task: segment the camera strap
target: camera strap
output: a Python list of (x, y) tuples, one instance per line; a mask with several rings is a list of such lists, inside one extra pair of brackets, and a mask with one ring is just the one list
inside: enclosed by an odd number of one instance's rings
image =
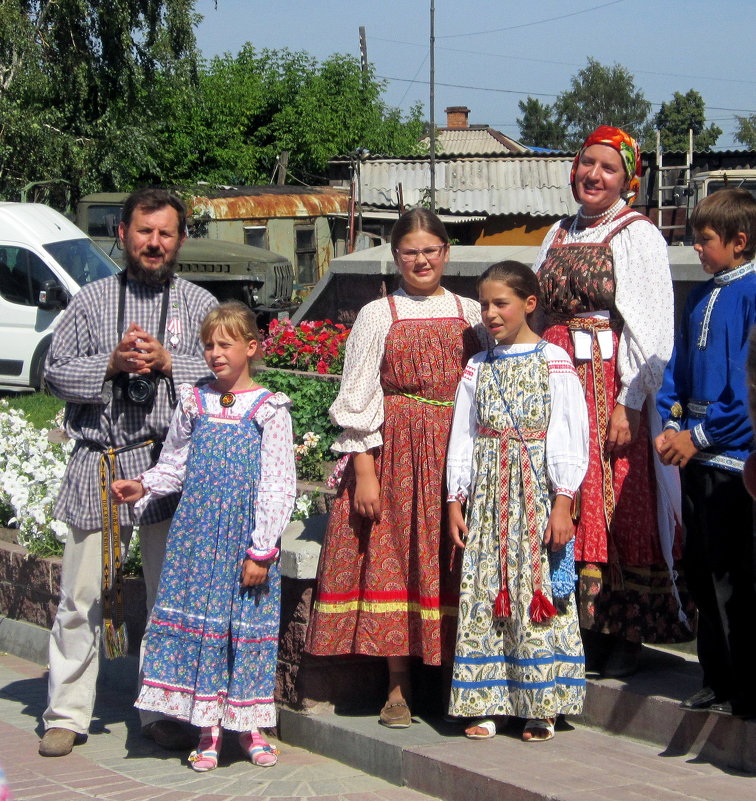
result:
[[(124, 328), (125, 305), (127, 281), (127, 271), (125, 268), (119, 275), (120, 282), (117, 318), (117, 330), (119, 342), (123, 336)], [(170, 292), (170, 278), (164, 285), (163, 290), (162, 305), (157, 338), (161, 345), (164, 343)]]

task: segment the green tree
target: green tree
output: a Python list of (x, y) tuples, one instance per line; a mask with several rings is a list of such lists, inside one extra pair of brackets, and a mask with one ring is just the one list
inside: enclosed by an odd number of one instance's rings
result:
[(554, 105), (555, 118), (564, 120), (566, 127), (565, 145), (571, 150), (577, 150), (587, 135), (599, 125), (605, 124), (621, 127), (640, 141), (644, 147), (654, 142), (653, 130), (648, 120), (651, 105), (640, 90), (636, 88), (633, 76), (621, 65), (605, 66), (590, 57), (586, 66), (571, 78), (571, 88), (559, 94)]
[(304, 52), (257, 50), (247, 43), (236, 57), (229, 54), (214, 59), (200, 72), (199, 87), (191, 104), (171, 97), (163, 118), (171, 121), (161, 129), (163, 170), (178, 181), (204, 180), (223, 184), (268, 183), (281, 151), (289, 151), (289, 173), (298, 181), (317, 184), (325, 181), (327, 159), (364, 147), (375, 153), (390, 155), (416, 153), (422, 132), (421, 109), (416, 107), (406, 118), (380, 100), (385, 84), (375, 79), (371, 70), (364, 76), (357, 59), (336, 54), (320, 63)]
[(0, 195), (15, 198), (25, 182), (53, 178), (67, 179), (79, 192), (94, 188), (127, 187), (153, 166), (152, 130), (157, 123), (153, 116), (156, 76), (188, 81), (196, 71), (193, 0), (109, 0), (108, 4), (93, 0), (2, 0), (0, 35)]
[(541, 103), (537, 98), (529, 97), (524, 101), (519, 101), (518, 105), (523, 117), (516, 120), (520, 133), (519, 139), (523, 144), (533, 147), (541, 147), (559, 150), (565, 148), (566, 128), (564, 121), (555, 117), (555, 110), (553, 106)]
[(693, 145), (695, 150), (700, 151), (709, 150), (716, 142), (722, 131), (716, 124), (705, 125), (705, 104), (702, 96), (696, 90), (692, 89), (685, 94), (676, 91), (670, 103), (662, 103), (660, 110), (655, 116), (653, 122), (655, 128), (660, 131), (661, 146), (667, 151), (687, 151), (689, 143), (689, 130), (693, 130)]
[(735, 133), (736, 140), (750, 148), (756, 149), (756, 114), (746, 117), (736, 116), (737, 126)]

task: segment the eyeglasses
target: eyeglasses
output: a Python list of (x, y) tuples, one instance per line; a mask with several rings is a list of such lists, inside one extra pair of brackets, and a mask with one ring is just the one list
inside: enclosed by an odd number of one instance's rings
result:
[(421, 253), (427, 261), (439, 259), (446, 247), (446, 243), (441, 245), (429, 246), (422, 249), (416, 249), (398, 250), (397, 253), (401, 261), (407, 263), (415, 263)]

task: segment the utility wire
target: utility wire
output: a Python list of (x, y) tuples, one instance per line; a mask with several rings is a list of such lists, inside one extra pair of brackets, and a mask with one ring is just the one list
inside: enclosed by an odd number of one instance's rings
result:
[(515, 30), (560, 20), (584, 14), (624, 2), (626, 0), (611, 0), (613, 1), (578, 11), (536, 21), (505, 27), (482, 31), (454, 34), (436, 37), (442, 39), (456, 38), (468, 36), (474, 36), (507, 31)]
[[(566, 62), (503, 54), (485, 51), (446, 47), (440, 46), (438, 50), (471, 55), (484, 56), (509, 60), (583, 69), (586, 65), (572, 62)], [(756, 84), (756, 80), (749, 80), (744, 78), (707, 76), (662, 72), (652, 70), (634, 69), (621, 65), (619, 65), (633, 74), (644, 74), (696, 80), (708, 80), (729, 83), (742, 83), (751, 85)], [(418, 48), (424, 45), (413, 42), (377, 37), (373, 37), (373, 41), (379, 41)]]

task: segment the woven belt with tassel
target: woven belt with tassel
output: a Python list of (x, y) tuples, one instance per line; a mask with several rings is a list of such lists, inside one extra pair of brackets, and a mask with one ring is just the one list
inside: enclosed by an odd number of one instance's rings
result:
[(123, 570), (118, 507), (113, 502), (110, 486), (116, 479), (116, 458), (121, 453), (139, 448), (153, 446), (154, 440), (105, 450), (101, 453), (99, 472), (102, 515), (102, 584), (103, 618), (102, 639), (104, 656), (109, 659), (125, 656), (128, 650), (128, 642), (124, 611)]
[(501, 586), (495, 602), (494, 617), (501, 618), (511, 616), (511, 605), (508, 586), (507, 555), (507, 545), (509, 506), (509, 481), (506, 475), (507, 442), (515, 439), (519, 444), (521, 464), (521, 472), (530, 550), (533, 595), (529, 610), (530, 619), (536, 622), (543, 622), (557, 615), (557, 610), (543, 592), (541, 562), (542, 539), (537, 520), (534, 475), (527, 441), (543, 440), (546, 436), (546, 430), (520, 429), (509, 427), (500, 430), (484, 427), (478, 429), (478, 436), (498, 438), (500, 443), (500, 551)]
[[(602, 467), (602, 490), (607, 531), (610, 531), (614, 515), (615, 500), (609, 454), (604, 445), (607, 435), (609, 418), (605, 376), (599, 340), (597, 335), (599, 331), (611, 330), (613, 325), (610, 320), (603, 318), (590, 318), (574, 317), (565, 322), (569, 331), (584, 331), (592, 334), (591, 347), (591, 357), (593, 380), (594, 399), (597, 421), (598, 448)], [(577, 372), (584, 387), (586, 383), (586, 362), (582, 361), (577, 364)]]
[[(602, 493), (607, 536), (607, 548), (612, 587), (618, 589), (622, 587), (623, 581), (618, 552), (612, 534), (612, 527), (616, 502), (613, 485), (613, 479), (610, 456), (605, 446), (607, 436), (609, 419), (607, 394), (603, 362), (598, 335), (599, 331), (618, 330), (618, 322), (604, 318), (588, 317), (574, 317), (566, 320), (566, 325), (569, 331), (584, 331), (591, 334), (591, 358), (595, 407), (597, 423), (598, 452), (600, 456), (602, 472)], [(581, 383), (585, 388), (586, 383), (587, 363), (581, 360), (576, 367)]]

